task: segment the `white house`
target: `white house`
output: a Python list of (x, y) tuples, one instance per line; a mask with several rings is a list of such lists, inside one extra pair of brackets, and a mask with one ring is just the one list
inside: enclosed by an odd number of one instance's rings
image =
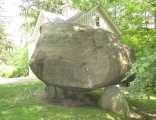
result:
[[(71, 4), (66, 4), (62, 6), (61, 5), (62, 13), (63, 14), (58, 14), (49, 12), (42, 10), (41, 10), (32, 36), (31, 39), (28, 40), (28, 47), (29, 61), (33, 53), (36, 46), (37, 41), (40, 34), (40, 27), (43, 23), (52, 22), (62, 22), (67, 23), (65, 22), (75, 23), (83, 25), (95, 27), (99, 27), (103, 29), (105, 29), (117, 35), (117, 36), (121, 36), (122, 34), (122, 33), (118, 27), (107, 13), (103, 8), (102, 6), (97, 6), (89, 10), (84, 11), (80, 12), (79, 11), (74, 9)], [(30, 69), (29, 70), (29, 76), (33, 76), (34, 75)]]

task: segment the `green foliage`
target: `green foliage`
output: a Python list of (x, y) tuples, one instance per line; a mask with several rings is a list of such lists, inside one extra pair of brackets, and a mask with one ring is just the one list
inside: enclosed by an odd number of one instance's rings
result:
[(73, 4), (81, 10), (86, 10), (96, 6), (97, 5), (105, 3), (104, 2), (104, 0), (72, 0)]
[(0, 19), (0, 64), (4, 64), (3, 63), (7, 64), (9, 61), (9, 57), (13, 49), (13, 47), (12, 43), (7, 40), (6, 38), (7, 34), (4, 29), (5, 28), (4, 24)]
[(12, 60), (11, 60), (9, 65), (3, 64), (0, 69), (0, 76), (9, 78), (16, 77), (28, 76), (28, 53), (27, 46), (26, 46), (22, 48), (20, 48), (14, 53), (12, 53)]
[(13, 64), (15, 67), (14, 71), (13, 72), (9, 77), (16, 77), (27, 76), (28, 74), (28, 50), (26, 45), (25, 47), (21, 48), (16, 52), (14, 57), (13, 60)]
[[(135, 75), (135, 79), (131, 84), (129, 88), (130, 92), (133, 93), (132, 95), (140, 97), (141, 96), (146, 94), (144, 93), (149, 93), (152, 91), (156, 91), (156, 48), (154, 48), (154, 49), (148, 52), (134, 63), (132, 66), (131, 70), (129, 71), (124, 79), (125, 80), (132, 75)], [(149, 95), (147, 94), (145, 95)]]
[[(121, 13), (124, 15), (119, 15), (117, 19), (119, 19), (120, 23), (119, 25), (123, 32), (123, 36), (121, 37), (122, 41), (123, 41), (127, 43), (132, 45), (136, 53), (137, 58), (138, 57), (142, 54), (143, 54), (148, 51), (156, 45), (156, 40), (155, 42), (156, 36), (155, 34), (156, 30), (152, 28), (149, 27), (152, 25), (154, 26), (154, 22), (152, 20), (151, 22), (152, 15), (154, 18), (153, 13), (154, 12), (150, 10), (150, 6), (144, 1), (143, 0), (141, 1), (140, 2), (131, 0), (125, 4), (125, 7), (123, 11)], [(123, 12), (125, 13), (122, 13)]]
[(8, 35), (10, 34), (6, 33), (5, 28), (6, 28), (6, 24), (9, 23), (8, 20), (8, 19), (5, 15), (4, 17), (4, 12), (6, 12), (5, 7), (4, 9), (5, 0), (0, 0), (0, 65), (4, 63), (7, 64), (9, 63), (9, 57), (13, 49), (13, 44), (11, 43), (12, 42), (7, 40), (7, 36), (10, 36)]

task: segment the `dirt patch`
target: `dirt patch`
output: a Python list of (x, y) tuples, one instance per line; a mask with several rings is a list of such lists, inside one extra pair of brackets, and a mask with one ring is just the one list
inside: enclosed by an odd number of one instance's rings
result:
[(40, 91), (36, 91), (35, 94), (40, 100), (45, 101), (49, 103), (53, 103), (58, 104), (70, 106), (95, 106), (96, 105), (96, 101), (92, 99), (89, 95), (87, 95), (82, 98), (78, 98), (73, 96), (69, 96), (66, 98), (59, 98), (47, 99), (45, 93)]

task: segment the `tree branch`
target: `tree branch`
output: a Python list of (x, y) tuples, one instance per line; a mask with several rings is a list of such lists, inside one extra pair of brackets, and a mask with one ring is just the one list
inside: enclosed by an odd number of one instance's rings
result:
[(147, 2), (148, 3), (154, 7), (156, 7), (156, 2), (153, 3), (148, 0), (146, 0)]

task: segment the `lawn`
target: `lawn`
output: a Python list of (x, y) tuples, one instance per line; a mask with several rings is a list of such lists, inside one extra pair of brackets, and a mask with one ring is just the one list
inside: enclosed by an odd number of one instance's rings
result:
[[(126, 97), (128, 101), (130, 108), (130, 112), (127, 116), (123, 115), (117, 114), (111, 111), (102, 109), (97, 106), (82, 106), (76, 107), (58, 104), (56, 103), (52, 103), (45, 100), (42, 89), (43, 89), (43, 85), (42, 82), (38, 81), (32, 81), (34, 82), (20, 83), (14, 83), (10, 84), (0, 85), (0, 120), (155, 120), (156, 118), (156, 100), (147, 99), (139, 100), (135, 99), (131, 99), (128, 97)], [(99, 96), (97, 92), (94, 91), (89, 94), (93, 94), (93, 96), (97, 97)]]

